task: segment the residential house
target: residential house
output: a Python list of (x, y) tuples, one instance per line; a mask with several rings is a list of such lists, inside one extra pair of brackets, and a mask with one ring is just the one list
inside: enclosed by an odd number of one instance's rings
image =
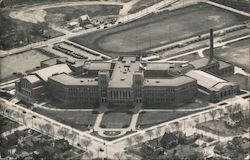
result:
[(226, 125), (230, 126), (231, 127), (235, 127), (239, 125), (242, 120), (244, 120), (244, 116), (242, 112), (240, 111), (238, 112), (229, 114), (229, 115), (225, 120)]
[(161, 139), (160, 138), (160, 143), (162, 147), (167, 149), (171, 148), (175, 146), (179, 143), (179, 138), (177, 134), (173, 133), (171, 133), (165, 132)]
[(217, 144), (214, 148), (213, 150), (215, 154), (222, 155), (226, 152), (226, 145), (222, 144)]

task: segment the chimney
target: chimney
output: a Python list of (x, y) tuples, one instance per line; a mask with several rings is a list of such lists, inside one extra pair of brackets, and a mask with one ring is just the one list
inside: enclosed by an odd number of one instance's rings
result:
[(213, 29), (210, 29), (210, 49), (209, 62), (210, 64), (213, 60), (214, 56), (214, 40)]

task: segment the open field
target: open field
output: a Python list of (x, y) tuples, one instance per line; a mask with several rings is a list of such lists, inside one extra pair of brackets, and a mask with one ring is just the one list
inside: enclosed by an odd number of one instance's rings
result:
[(9, 11), (4, 9), (0, 11), (0, 50), (6, 50), (18, 47), (25, 46), (25, 45), (45, 40), (49, 38), (57, 37), (63, 35), (63, 34), (54, 30), (53, 30), (49, 27), (44, 25), (43, 29), (40, 25), (22, 21), (10, 18), (9, 15)]
[(191, 114), (195, 113), (195, 110), (194, 112), (188, 111), (190, 112), (180, 111), (163, 111), (165, 112), (159, 111), (161, 112), (157, 111), (148, 112), (144, 111), (146, 112), (141, 112), (139, 115), (139, 117), (137, 122), (137, 126), (140, 126), (140, 128), (147, 128), (152, 126), (155, 125), (165, 122), (173, 120)]
[(130, 14), (138, 12), (157, 3), (161, 2), (163, 0), (140, 0), (136, 3), (135, 3), (129, 11), (128, 13)]
[(156, 14), (152, 14), (138, 20), (129, 23), (123, 24), (117, 27), (98, 32), (88, 34), (72, 38), (71, 40), (75, 42), (100, 52), (115, 56), (117, 54), (133, 54), (152, 48), (194, 36), (199, 35), (203, 33), (207, 33), (210, 28), (218, 29), (237, 24), (239, 24), (248, 19), (247, 17), (224, 10), (204, 3), (199, 4), (195, 5), (184, 8), (171, 11), (166, 11)]
[(50, 111), (38, 108), (37, 107), (34, 111), (40, 114), (44, 115), (57, 121), (63, 123), (79, 130), (84, 131), (88, 130), (88, 126), (93, 126), (95, 122), (97, 114), (93, 113), (94, 112), (80, 111)]
[[(250, 50), (250, 39), (246, 39), (244, 40), (243, 40), (233, 43), (230, 44), (220, 48), (216, 48), (214, 52), (215, 56), (219, 59), (232, 63), (246, 70), (246, 71), (250, 72), (250, 54), (249, 56)], [(206, 49), (205, 54), (208, 54), (209, 51), (207, 50)]]
[(100, 127), (105, 128), (125, 128), (129, 127), (130, 122), (132, 117), (132, 113), (126, 112), (108, 112), (104, 113), (103, 119), (102, 119)]
[(37, 67), (35, 66), (40, 66), (40, 61), (51, 58), (48, 56), (43, 54), (36, 50), (30, 50), (21, 53), (9, 56), (2, 58), (0, 58), (0, 69), (1, 67), (0, 74), (0, 82), (3, 81), (12, 79), (17, 77), (18, 75), (19, 74), (13, 75), (14, 72), (19, 73), (25, 73), (25, 71), (29, 70), (34, 69)]
[(67, 21), (69, 21), (73, 19), (76, 19), (83, 15), (87, 15), (86, 14), (91, 18), (99, 16), (119, 15), (119, 12), (122, 6), (118, 5), (82, 5), (78, 6), (72, 6), (66, 7), (52, 8), (46, 9), (47, 14), (45, 17), (45, 21), (48, 21), (46, 22), (58, 25), (65, 25)]
[(217, 3), (225, 5), (229, 7), (230, 7), (243, 11), (250, 13), (250, 1), (248, 0), (211, 0)]

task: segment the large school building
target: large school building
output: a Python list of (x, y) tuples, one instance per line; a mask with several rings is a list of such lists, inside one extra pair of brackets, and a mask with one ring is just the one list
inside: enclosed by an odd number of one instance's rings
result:
[[(112, 105), (155, 104), (179, 104), (189, 102), (194, 99), (198, 92), (203, 93), (212, 101), (220, 100), (236, 94), (239, 89), (238, 85), (222, 80), (218, 79), (210, 74), (221, 73), (225, 69), (231, 73), (232, 69), (230, 65), (227, 67), (220, 67), (220, 63), (216, 61), (212, 61), (208, 59), (202, 59), (186, 63), (175, 64), (164, 62), (154, 62), (142, 61), (140, 57), (120, 57), (110, 62), (76, 62), (68, 60), (65, 58), (54, 58), (41, 62), (41, 68), (36, 71), (32, 72), (27, 76), (22, 78), (16, 82), (16, 96), (22, 100), (28, 102), (34, 102), (47, 97), (52, 97), (67, 104), (92, 104), (103, 103)], [(203, 82), (205, 76), (208, 81), (212, 83), (210, 87), (206, 87), (207, 82)], [(222, 90), (230, 90), (225, 93), (221, 94)]]

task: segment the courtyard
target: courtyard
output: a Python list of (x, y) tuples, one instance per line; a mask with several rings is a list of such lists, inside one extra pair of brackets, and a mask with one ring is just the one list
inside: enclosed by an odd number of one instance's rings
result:
[(65, 124), (72, 127), (73, 128), (83, 131), (85, 131), (89, 130), (89, 127), (91, 127), (94, 125), (97, 115), (95, 112), (81, 111), (54, 111), (46, 110), (39, 108), (35, 108), (37, 109), (32, 109), (36, 112), (40, 114), (44, 115), (57, 121)]
[(133, 113), (128, 111), (126, 112), (115, 112), (111, 111), (109, 112), (105, 112), (103, 117), (101, 123), (100, 127), (103, 128), (128, 128), (130, 124)]

